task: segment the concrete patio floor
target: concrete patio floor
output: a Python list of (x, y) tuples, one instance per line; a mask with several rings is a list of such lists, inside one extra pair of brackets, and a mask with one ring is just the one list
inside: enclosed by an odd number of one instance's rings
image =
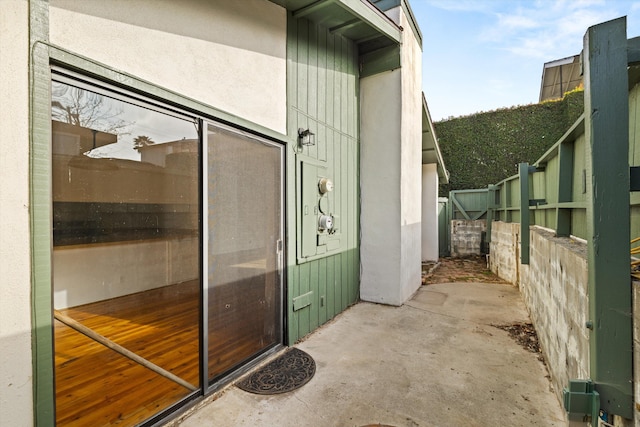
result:
[(270, 396), (255, 395), (230, 386), (215, 400), (199, 407), (185, 419), (172, 423), (181, 427), (222, 426), (314, 427), (383, 425), (396, 426), (480, 426), (566, 426), (564, 413), (547, 377), (547, 370), (536, 354), (525, 349), (505, 331), (494, 326), (530, 321), (517, 289), (510, 285), (497, 283), (446, 283), (423, 286), (408, 303), (399, 308), (360, 302), (294, 346), (308, 352), (316, 361), (316, 373), (312, 380), (301, 388), (289, 393)]

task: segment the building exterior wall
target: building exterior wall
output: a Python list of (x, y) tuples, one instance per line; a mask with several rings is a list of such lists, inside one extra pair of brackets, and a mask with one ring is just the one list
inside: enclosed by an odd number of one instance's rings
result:
[(400, 187), (401, 195), (402, 259), (400, 285), (402, 290), (401, 294), (402, 302), (408, 300), (417, 290), (421, 284), (421, 265), (422, 175), (422, 48), (416, 35), (411, 29), (410, 19), (403, 8), (399, 16), (400, 20), (398, 24), (407, 30), (402, 32), (402, 45), (401, 49), (402, 65), (400, 70), (402, 77), (402, 102), (401, 157), (401, 182)]
[[(361, 221), (362, 227), (361, 254), (362, 265), (361, 282), (361, 298), (368, 301), (397, 305), (404, 303), (420, 286), (422, 174), (421, 159), (422, 122), (421, 73), (421, 47), (414, 33), (410, 29), (402, 32), (401, 58), (403, 62), (401, 68), (361, 79), (362, 144), (361, 161)], [(401, 26), (406, 23), (407, 17), (399, 6), (385, 12)]]
[(402, 303), (398, 290), (401, 263), (400, 206), (400, 153), (395, 142), (399, 139), (401, 112), (396, 106), (400, 101), (401, 78), (399, 70), (395, 70), (361, 79), (361, 159), (360, 163), (361, 193), (361, 298), (366, 301), (371, 301), (398, 305)]
[[(50, 6), (50, 40), (55, 45), (186, 96), (282, 133), (286, 132), (286, 10), (267, 0), (246, 0), (242, 2), (189, 0), (178, 2), (163, 2), (160, 8), (155, 0), (92, 2), (77, 0), (52, 0)], [(127, 39), (136, 43), (123, 43)]]
[(0, 157), (0, 166), (3, 178), (0, 183), (0, 261), (0, 317), (0, 425), (32, 426), (33, 398), (31, 328), (31, 242), (29, 208), (30, 204), (29, 183), (30, 123), (29, 96), (29, 2), (24, 0), (0, 1), (0, 80), (0, 88), (4, 98), (0, 108), (0, 121), (4, 124), (0, 129), (0, 146), (3, 153)]
[[(289, 342), (294, 342), (312, 331), (358, 300), (359, 290), (358, 155), (360, 148), (359, 140), (358, 99), (359, 86), (357, 48), (353, 42), (338, 34), (333, 34), (326, 28), (303, 18), (290, 17), (288, 23), (289, 38), (288, 53), (288, 96), (289, 110), (288, 127), (289, 135), (297, 135), (298, 129), (308, 129), (314, 133), (316, 142), (313, 146), (295, 146), (287, 151), (288, 185), (288, 315)], [(334, 234), (318, 233), (318, 217), (313, 210), (316, 203), (318, 209), (326, 209), (333, 215), (336, 230)], [(319, 198), (318, 180), (321, 176), (331, 179), (334, 184), (334, 190)], [(309, 298), (309, 304), (304, 306), (293, 303), (299, 298)], [(309, 169), (315, 172), (308, 176)]]
[(439, 234), (438, 230), (439, 226), (438, 219), (438, 179), (437, 164), (424, 164), (422, 167), (422, 246), (421, 255), (422, 261), (436, 261), (439, 257)]
[(536, 328), (556, 394), (562, 401), (561, 390), (569, 383), (569, 379), (590, 377), (589, 362), (589, 331), (585, 326), (588, 316), (588, 301), (587, 290), (588, 284), (587, 249), (585, 243), (573, 239), (553, 237), (553, 233), (535, 227), (530, 229), (530, 265), (521, 265), (514, 247), (518, 245), (519, 224), (507, 223), (496, 221), (492, 223), (491, 250), (491, 270), (502, 278), (513, 283), (514, 271), (519, 271), (519, 286), (532, 321)]
[[(98, 3), (75, 0), (36, 2), (46, 13), (48, 37), (55, 51), (67, 52), (74, 60), (105, 71), (103, 76), (119, 76), (126, 81), (112, 81), (146, 93), (142, 86), (157, 88), (159, 92), (173, 97), (167, 103), (200, 105), (225, 112), (277, 134), (287, 145), (288, 238), (287, 281), (289, 301), (288, 331), (290, 343), (310, 332), (359, 299), (360, 249), (359, 251), (360, 116), (357, 48), (352, 41), (303, 19), (295, 19), (297, 35), (288, 24), (294, 21), (283, 8), (267, 0), (237, 2), (193, 0), (163, 4), (162, 9), (152, 0), (129, 2), (122, 0)], [(3, 297), (0, 302), (2, 351), (0, 419), (8, 425), (30, 425), (40, 400), (34, 396), (32, 332), (37, 323), (32, 321), (33, 234), (30, 225), (30, 153), (28, 141), (33, 138), (34, 128), (30, 129), (30, 21), (28, 0), (0, 1), (0, 22), (5, 30), (0, 35), (0, 85), (8, 97), (0, 110), (3, 123), (12, 123), (0, 130), (0, 143), (9, 146), (0, 160), (4, 173), (12, 178), (0, 184), (1, 222)], [(391, 236), (392, 246), (369, 247), (378, 259), (393, 257), (392, 297), (383, 302), (402, 304), (420, 284), (421, 111), (420, 70), (396, 70), (368, 78), (368, 93), (376, 100), (372, 105), (379, 117), (368, 134), (389, 147), (389, 151), (375, 154), (382, 171), (392, 158), (391, 181), (373, 179), (368, 207), (379, 216), (366, 217), (373, 236), (385, 240)], [(336, 218), (339, 233), (329, 239), (336, 243), (308, 260), (300, 260), (296, 251), (300, 187), (299, 169), (302, 161), (325, 169), (335, 184), (331, 209)], [(64, 268), (64, 264), (94, 266), (101, 253), (84, 252), (80, 261), (73, 250), (53, 252), (48, 247), (43, 256), (56, 258), (57, 274), (75, 275), (74, 281), (97, 271)], [(420, 67), (420, 47), (409, 31), (405, 35), (403, 55), (410, 59), (406, 67)], [(314, 129), (318, 144), (300, 149), (294, 142), (298, 127)], [(166, 241), (150, 252), (169, 257), (181, 249)], [(292, 299), (312, 292), (311, 304), (294, 312)], [(184, 259), (185, 268), (167, 273), (177, 275), (192, 269), (196, 259)], [(50, 206), (50, 190), (38, 194), (40, 205)], [(33, 172), (51, 179), (50, 159), (45, 159), (50, 166)], [(48, 87), (47, 66), (36, 83)], [(304, 50), (305, 56), (293, 56), (288, 47), (295, 38), (297, 55)], [(387, 139), (375, 134), (391, 123)], [(37, 372), (36, 380), (52, 376), (50, 365), (47, 372)], [(393, 217), (391, 234), (384, 225), (388, 214)], [(50, 109), (48, 96), (41, 96), (39, 103)], [(191, 247), (196, 244), (195, 239), (176, 243)], [(112, 274), (129, 275), (133, 266)], [(49, 263), (38, 274), (51, 275)], [(131, 290), (128, 283), (120, 281), (124, 293)], [(61, 305), (79, 305), (85, 300), (75, 300)], [(50, 402), (55, 397), (47, 390), (42, 391)], [(129, 86), (128, 76), (142, 87)], [(49, 123), (45, 109), (39, 120)], [(40, 333), (50, 335), (50, 325)], [(43, 231), (52, 225), (48, 217)], [(370, 177), (376, 173), (368, 164)], [(136, 40), (124, 45), (121, 40)]]

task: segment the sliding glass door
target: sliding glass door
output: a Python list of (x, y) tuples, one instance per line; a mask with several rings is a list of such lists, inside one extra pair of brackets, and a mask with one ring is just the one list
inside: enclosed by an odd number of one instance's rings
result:
[(56, 421), (57, 426), (117, 425), (128, 426), (153, 423), (186, 402), (210, 392), (211, 385), (226, 380), (228, 374), (283, 341), (282, 287), (283, 225), (283, 146), (226, 126), (210, 123), (139, 96), (61, 72), (52, 81), (52, 184), (53, 270)]
[(207, 336), (208, 342), (208, 378), (211, 382), (263, 351), (282, 342), (282, 281), (280, 271), (282, 257), (283, 151), (281, 146), (219, 125), (209, 124), (206, 129), (205, 192), (206, 217), (205, 232), (206, 295), (208, 308)]
[(101, 88), (62, 78), (52, 84), (52, 117), (53, 269), (56, 417), (58, 426), (83, 425), (135, 425), (200, 391), (200, 324), (201, 296), (199, 162), (200, 140), (197, 120), (139, 103)]

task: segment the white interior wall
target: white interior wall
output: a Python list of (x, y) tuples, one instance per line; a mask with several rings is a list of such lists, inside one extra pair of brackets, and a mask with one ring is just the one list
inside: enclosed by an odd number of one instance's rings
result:
[(439, 241), (438, 218), (438, 189), (439, 179), (437, 169), (437, 164), (422, 164), (422, 250), (421, 252), (423, 261), (437, 261), (439, 257)]
[(282, 133), (286, 133), (286, 9), (266, 0), (244, 0), (240, 2), (223, 0), (184, 0), (177, 2), (164, 1), (160, 9), (156, 0), (112, 0), (108, 1), (52, 0), (50, 4), (50, 40), (56, 45), (181, 94)]
[(29, 206), (29, 57), (29, 5), (26, 0), (0, 1), (0, 92), (4, 95), (0, 106), (0, 157), (0, 168), (3, 178), (0, 183), (0, 291), (0, 426), (33, 426), (31, 334), (31, 282)]
[(55, 284), (54, 307), (60, 309), (130, 294), (199, 278), (199, 240), (196, 236), (190, 238), (113, 243), (113, 244), (69, 246), (53, 249), (53, 279)]

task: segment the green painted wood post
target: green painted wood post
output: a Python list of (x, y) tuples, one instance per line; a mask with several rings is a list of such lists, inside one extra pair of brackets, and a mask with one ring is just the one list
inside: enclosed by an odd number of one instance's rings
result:
[(450, 192), (447, 203), (447, 256), (451, 256), (452, 250), (452, 240), (451, 238), (452, 228), (453, 212), (454, 206), (452, 202), (452, 192)]
[(489, 185), (487, 188), (486, 199), (487, 197), (487, 205), (486, 228), (486, 236), (485, 240), (487, 247), (487, 253), (490, 253), (490, 248), (492, 227), (492, 223), (494, 219), (495, 215), (495, 209), (498, 205), (495, 203), (496, 191), (497, 187), (494, 185)]
[(530, 238), (529, 231), (530, 221), (529, 198), (529, 165), (525, 161), (524, 163), (520, 163), (518, 167), (519, 171), (520, 195), (520, 211), (521, 249), (520, 254), (521, 260), (521, 264), (529, 264), (529, 243)]
[(590, 346), (590, 374), (600, 398), (602, 410), (628, 418), (633, 418), (632, 330), (631, 307), (630, 253), (629, 170), (629, 129), (626, 18), (621, 18), (589, 28), (584, 38), (585, 130), (587, 157), (587, 205), (589, 306)]
[(29, 0), (29, 26), (31, 54), (30, 59), (30, 128), (31, 148), (30, 171), (32, 274), (31, 288), (32, 310), (32, 350), (33, 372), (34, 426), (55, 426), (55, 404), (52, 293), (52, 235), (51, 191), (52, 171), (51, 160), (50, 73), (48, 39), (49, 33), (49, 2)]
[[(574, 151), (574, 142), (562, 142), (559, 147), (558, 186), (558, 203), (568, 202), (572, 202), (572, 192), (574, 163), (573, 159)], [(564, 208), (556, 208), (556, 235), (559, 237), (569, 237), (571, 233), (571, 210)]]

